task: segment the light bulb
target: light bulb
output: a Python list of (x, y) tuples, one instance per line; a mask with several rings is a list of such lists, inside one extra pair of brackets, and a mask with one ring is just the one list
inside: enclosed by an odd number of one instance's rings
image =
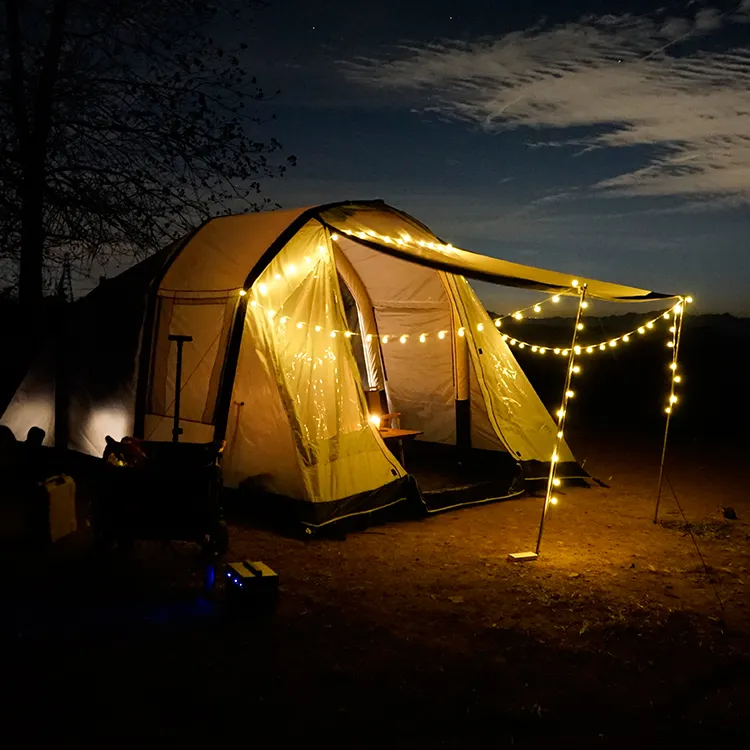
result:
[(426, 341), (426, 334), (422, 333), (419, 337), (419, 342), (421, 343), (425, 343)]
[(347, 331), (344, 333), (345, 337), (346, 338), (351, 338), (353, 334), (351, 331)]
[(531, 351), (535, 353), (537, 352), (539, 348), (538, 346), (534, 345), (533, 347), (532, 345)]
[(564, 409), (560, 408), (556, 413), (556, 415), (560, 418), (562, 418), (563, 417), (565, 413)]
[(543, 347), (542, 346), (539, 350), (539, 353), (543, 355), (546, 353), (547, 349)]
[(343, 231), (347, 236), (351, 236), (353, 234), (352, 230), (347, 229)]
[(506, 341), (508, 340), (509, 336), (508, 334), (503, 334), (502, 337), (503, 340)]
[(287, 274), (292, 274), (296, 273), (296, 265), (292, 264), (289, 264), (286, 269)]
[(558, 486), (558, 488), (561, 484), (561, 480), (559, 478), (555, 477), (552, 482), (553, 486)]
[(321, 327), (320, 325), (316, 325), (314, 328), (314, 329), (316, 332), (320, 332), (321, 331)]
[(666, 344), (667, 347), (670, 348), (674, 348), (674, 346), (675, 346), (673, 341), (668, 341)]
[(383, 236), (382, 239), (384, 243), (389, 244), (392, 242), (392, 238), (388, 236)]
[(606, 346), (603, 342), (601, 345), (600, 343), (599, 349), (602, 351), (606, 350)]
[(481, 323), (480, 322), (477, 326), (477, 330), (481, 332), (482, 331), (484, 330), (484, 325)]
[(562, 356), (567, 356), (569, 354), (569, 350), (566, 349), (561, 352)]
[(387, 335), (383, 335), (381, 340), (383, 344), (387, 344), (389, 339), (389, 336)]
[(497, 328), (500, 328), (502, 324), (502, 323), (501, 319), (497, 318), (499, 319), (495, 319), (494, 324)]
[(645, 328), (643, 327), (639, 327), (638, 329), (638, 333), (641, 334), (645, 334)]
[(509, 345), (514, 345), (518, 342), (517, 341), (516, 339), (511, 339), (509, 343), (511, 344)]
[(690, 296), (689, 296), (685, 298), (685, 302), (689, 304), (693, 302), (693, 298)]
[(374, 425), (377, 428), (379, 428), (381, 423), (381, 417), (378, 415), (372, 414), (374, 415), (370, 415), (369, 419), (370, 423)]
[(515, 319), (519, 320), (523, 318), (523, 314), (519, 311), (518, 311), (514, 313), (513, 316)]
[(652, 329), (654, 328), (654, 324), (653, 321), (649, 321), (646, 326), (648, 329)]
[(365, 234), (371, 237), (375, 237), (376, 235), (376, 233), (372, 230), (371, 229), (365, 231)]
[(678, 397), (674, 394), (670, 396), (670, 403), (675, 403), (678, 401)]
[(674, 362), (669, 365), (669, 367), (670, 369), (675, 370), (677, 369), (677, 364)]
[(282, 278), (281, 274), (277, 273), (274, 275), (274, 279), (277, 281), (280, 281)]
[(558, 456), (557, 452), (553, 452), (552, 456), (551, 457), (551, 462), (553, 463), (557, 462), (559, 457)]
[(550, 500), (550, 504), (553, 505), (557, 505), (558, 503), (558, 499), (555, 497), (551, 497)]
[(239, 292), (239, 296), (245, 296), (247, 293), (248, 292), (244, 289), (241, 289)]
[(577, 279), (573, 279), (571, 283), (572, 286), (574, 287), (578, 287), (579, 283)]
[(674, 325), (670, 327), (669, 331), (673, 333), (675, 333), (677, 330), (676, 325), (675, 327)]
[(675, 306), (674, 311), (677, 315), (678, 314), (682, 312), (682, 306), (678, 304), (679, 305)]
[(333, 241), (337, 241), (339, 238), (338, 234), (334, 233), (332, 234), (331, 235), (331, 240)]
[(583, 323), (579, 323), (577, 326), (577, 329), (580, 331), (584, 330), (584, 325)]
[(559, 295), (556, 295), (552, 297), (552, 301), (553, 303), (557, 303), (561, 300), (560, 299)]
[(675, 383), (680, 383), (682, 380), (681, 376), (677, 375), (673, 378), (673, 379)]
[(563, 432), (561, 429), (557, 434), (557, 438), (562, 439), (563, 437)]
[(465, 329), (462, 327), (461, 326), (458, 330), (458, 335), (459, 337), (463, 337), (465, 334)]
[(370, 343), (370, 341), (371, 343), (373, 338), (372, 334), (367, 334), (366, 337), (366, 342)]
[(401, 344), (405, 344), (407, 341), (407, 335), (401, 335), (399, 339), (399, 340)]
[(609, 346), (612, 347), (616, 347), (617, 345), (617, 340), (612, 340), (609, 342)]
[(268, 310), (267, 315), (269, 319), (269, 320), (273, 320), (276, 314), (276, 311), (272, 310)]
[(250, 303), (251, 307), (257, 307), (258, 305), (257, 301), (253, 299)]
[(590, 354), (594, 352), (594, 347), (590, 346), (588, 348), (587, 346), (586, 352)]
[(555, 355), (560, 354), (561, 350), (560, 348), (556, 348), (553, 350)]
[(576, 365), (572, 367), (572, 372), (576, 374), (580, 373), (581, 369), (580, 366)]
[(527, 346), (526, 345), (524, 342), (520, 342), (519, 344), (519, 348), (522, 349), (523, 349)]
[(670, 414), (672, 411), (671, 407), (666, 407), (665, 409), (665, 413)]
[(446, 335), (446, 331), (442, 330), (438, 332), (438, 338), (442, 340), (443, 339), (445, 339)]
[(541, 312), (541, 308), (539, 305), (535, 305), (533, 309), (535, 313), (537, 313)]
[(298, 322), (296, 325), (297, 330), (298, 329), (302, 329), (304, 324), (302, 322)]
[(670, 318), (670, 314), (669, 312), (665, 312), (663, 315), (664, 320), (665, 319), (669, 319)]
[(287, 323), (286, 322), (290, 319), (286, 316), (282, 316), (280, 319), (280, 323), (283, 325)]
[(576, 355), (580, 355), (582, 350), (580, 346), (576, 345), (574, 348), (574, 351)]
[(589, 307), (589, 303), (587, 301), (583, 301), (580, 306), (584, 309), (588, 308)]
[(630, 336), (626, 334), (626, 335), (623, 336), (622, 341), (626, 343), (630, 341)]
[(332, 338), (335, 338), (337, 334), (338, 333), (334, 330), (332, 330), (330, 334), (331, 339)]
[(568, 390), (565, 395), (566, 395), (567, 398), (573, 398), (575, 394), (572, 390)]

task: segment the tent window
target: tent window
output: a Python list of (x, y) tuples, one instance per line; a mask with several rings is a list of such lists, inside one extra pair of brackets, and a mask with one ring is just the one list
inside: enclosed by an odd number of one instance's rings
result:
[(351, 343), (361, 383), (365, 390), (369, 387), (362, 332), (360, 326), (360, 321), (358, 312), (356, 302), (350, 290), (339, 273), (338, 278), (347, 326), (348, 330), (356, 334), (349, 339)]

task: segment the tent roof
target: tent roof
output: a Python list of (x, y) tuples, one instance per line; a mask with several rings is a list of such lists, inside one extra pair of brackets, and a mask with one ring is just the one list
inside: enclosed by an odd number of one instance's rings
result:
[(572, 283), (575, 277), (580, 284), (587, 284), (587, 295), (599, 299), (626, 302), (666, 299), (676, 296), (527, 266), (459, 249), (441, 241), (426, 226), (407, 214), (380, 201), (357, 201), (217, 218), (209, 221), (189, 238), (168, 268), (160, 285), (162, 292), (173, 293), (248, 288), (287, 242), (310, 220), (319, 220), (332, 231), (348, 235), (357, 241), (394, 257), (470, 278), (502, 285), (554, 293), (577, 295)]

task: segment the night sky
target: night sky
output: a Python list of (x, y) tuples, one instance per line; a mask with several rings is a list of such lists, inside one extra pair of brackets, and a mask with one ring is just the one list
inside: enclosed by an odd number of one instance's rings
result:
[[(670, 292), (694, 294), (699, 312), (750, 313), (750, 1), (727, 3), (675, 2), (656, 7), (654, 2), (523, 2), (420, 0), (356, 3), (340, 0), (272, 2), (242, 34), (252, 47), (248, 66), (268, 91), (281, 90), (261, 113), (278, 117), (267, 128), (300, 163), (282, 180), (265, 184), (265, 194), (285, 207), (345, 199), (380, 198), (415, 215), (446, 241), (465, 248), (532, 265)], [(489, 307), (507, 307), (508, 293), (476, 285)]]

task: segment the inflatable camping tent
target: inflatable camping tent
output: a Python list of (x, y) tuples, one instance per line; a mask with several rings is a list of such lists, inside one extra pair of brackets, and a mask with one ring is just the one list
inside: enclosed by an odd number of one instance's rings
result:
[[(33, 424), (73, 450), (101, 456), (107, 436), (171, 440), (177, 365), (174, 335), (190, 336), (182, 361), (180, 420), (183, 441), (198, 442), (225, 439), (224, 477), (229, 487), (249, 486), (276, 498), (292, 500), (299, 520), (313, 527), (396, 503), (414, 493), (414, 484), (369, 417), (383, 409), (401, 414), (401, 426), (420, 432), (421, 441), (508, 453), (528, 475), (542, 476), (552, 454), (556, 426), (468, 283), (467, 277), (551, 293), (574, 294), (569, 276), (470, 253), (442, 242), (417, 220), (379, 201), (346, 203), (217, 218), (100, 287), (73, 306), (65, 334), (41, 352), (1, 419), (20, 439)], [(661, 297), (649, 291), (581, 278), (590, 297), (611, 300), (646, 300)], [(558, 477), (578, 471), (569, 447), (562, 445)]]

